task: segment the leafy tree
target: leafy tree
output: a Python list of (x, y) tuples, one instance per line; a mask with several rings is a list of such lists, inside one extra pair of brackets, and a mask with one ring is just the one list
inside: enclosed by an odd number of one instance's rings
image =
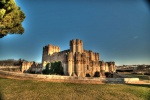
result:
[(56, 74), (63, 75), (64, 73), (63, 72), (63, 68), (60, 61), (58, 62), (51, 63), (51, 67), (49, 69), (49, 62), (46, 66), (46, 68), (41, 72), (44, 74)]
[(41, 72), (44, 74), (50, 74), (49, 63), (45, 66), (47, 67)]
[(9, 60), (0, 60), (0, 66), (21, 66), (23, 61), (24, 60), (19, 59), (17, 60), (11, 59), (7, 59)]
[(21, 8), (17, 6), (14, 0), (0, 0), (0, 38), (1, 38), (7, 35), (8, 34), (15, 34), (13, 33), (22, 34), (24, 32), (24, 28), (23, 28), (21, 23), (22, 23), (25, 18), (25, 14), (19, 9)]
[(139, 65), (137, 68), (138, 71), (144, 71), (145, 67), (144, 65)]
[(60, 61), (58, 62), (51, 63), (51, 69), (50, 70), (51, 74), (56, 74), (63, 75), (64, 73), (63, 72), (63, 68), (61, 62)]

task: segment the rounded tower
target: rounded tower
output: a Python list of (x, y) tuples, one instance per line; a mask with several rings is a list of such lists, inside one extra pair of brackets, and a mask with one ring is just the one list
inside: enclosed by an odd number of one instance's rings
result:
[(72, 52), (69, 52), (68, 55), (68, 72), (69, 76), (71, 76), (73, 71), (73, 56)]
[(83, 51), (83, 45), (82, 40), (76, 39), (76, 52), (78, 52), (82, 53)]
[(111, 73), (115, 72), (115, 63), (114, 62), (110, 62), (109, 67), (109, 72), (113, 72)]
[(101, 76), (99, 77), (105, 77), (105, 62), (103, 60), (100, 65), (100, 74)]
[(70, 40), (70, 53), (71, 51), (74, 55), (76, 51), (76, 40)]
[(74, 53), (73, 54), (74, 56), (75, 52), (79, 52), (82, 53), (83, 51), (83, 44), (82, 40), (76, 39), (74, 40), (70, 40), (70, 51)]
[(81, 70), (81, 54), (78, 52), (76, 52), (75, 55), (75, 61), (76, 59), (75, 64), (75, 72), (77, 76), (80, 76), (82, 68)]
[(84, 78), (86, 75), (86, 68), (87, 70), (86, 62), (87, 58), (86, 60), (86, 54), (84, 53), (82, 53), (82, 67), (81, 65), (82, 69), (81, 67), (82, 71), (81, 73)]

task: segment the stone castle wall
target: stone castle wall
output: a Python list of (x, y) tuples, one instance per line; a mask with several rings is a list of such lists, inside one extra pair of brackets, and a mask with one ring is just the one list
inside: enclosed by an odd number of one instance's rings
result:
[(104, 76), (105, 75), (101, 73), (101, 71), (106, 72), (111, 72), (111, 73), (115, 72), (115, 63), (113, 62), (101, 62), (100, 59), (99, 53), (94, 52), (90, 50), (84, 50), (83, 45), (83, 44), (82, 40), (76, 39), (70, 41), (70, 49), (66, 50), (60, 52), (60, 48), (57, 46), (50, 45), (50, 44), (44, 47), (43, 46), (43, 50), (42, 63), (44, 67), (47, 64), (45, 63), (49, 63), (57, 61), (61, 61), (64, 70), (64, 74), (66, 75), (73, 76), (80, 76), (84, 77), (88, 74), (90, 76), (94, 76), (97, 71), (102, 76)]
[(0, 70), (11, 71), (17, 72), (21, 71), (21, 66), (0, 66)]
[[(48, 61), (50, 60), (50, 57), (49, 56), (55, 53), (60, 52), (60, 47), (59, 46), (55, 46), (50, 44), (48, 45), (44, 47), (43, 46), (43, 50), (42, 61)], [(43, 63), (44, 62), (42, 62), (42, 63)]]
[(24, 61), (22, 64), (21, 68), (21, 72), (29, 72), (42, 73), (42, 68), (43, 68), (42, 64), (38, 64), (32, 61), (33, 62), (30, 62)]
[(9, 68), (20, 68), (20, 66), (0, 66), (0, 69)]

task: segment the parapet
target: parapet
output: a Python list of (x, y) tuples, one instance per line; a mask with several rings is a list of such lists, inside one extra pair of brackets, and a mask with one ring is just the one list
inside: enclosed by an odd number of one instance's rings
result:
[(82, 40), (78, 39), (73, 39), (71, 40), (70, 41), (70, 46), (74, 44), (75, 45), (76, 44), (83, 43)]
[(75, 40), (70, 40), (70, 51), (74, 53), (72, 54), (75, 54), (75, 52), (79, 52), (82, 53), (83, 51), (83, 44), (82, 40), (78, 39), (73, 39)]
[(43, 47), (43, 53), (45, 54), (46, 52), (47, 55), (51, 55), (56, 52), (60, 52), (60, 47), (59, 46), (55, 46), (51, 44), (46, 45), (48, 46)]
[(112, 62), (107, 62), (109, 66), (113, 65), (114, 67), (115, 63), (116, 62), (110, 61)]

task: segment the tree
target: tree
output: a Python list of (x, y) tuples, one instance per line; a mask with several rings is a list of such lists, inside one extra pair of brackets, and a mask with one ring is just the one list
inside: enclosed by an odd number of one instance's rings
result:
[(23, 61), (22, 59), (21, 61), (21, 58), (17, 60), (13, 59), (1, 60), (0, 61), (0, 66), (21, 66)]
[(145, 67), (144, 65), (139, 65), (137, 68), (138, 71), (144, 71)]
[(24, 32), (24, 28), (23, 28), (21, 23), (23, 22), (25, 18), (25, 14), (21, 11), (20, 7), (17, 6), (14, 0), (1, 0), (0, 3), (0, 38), (1, 38), (7, 35), (8, 34), (22, 34)]
[(46, 66), (46, 68), (41, 72), (44, 74), (54, 74), (63, 75), (64, 73), (63, 72), (63, 68), (60, 61), (58, 62), (51, 63), (50, 69), (49, 66), (49, 62)]
[(48, 74), (46, 75), (50, 74), (49, 63), (45, 66), (47, 67), (41, 72), (44, 74)]
[(51, 69), (50, 70), (51, 74), (56, 74), (63, 75), (64, 73), (63, 72), (63, 68), (61, 62), (60, 61), (58, 62), (51, 63)]

